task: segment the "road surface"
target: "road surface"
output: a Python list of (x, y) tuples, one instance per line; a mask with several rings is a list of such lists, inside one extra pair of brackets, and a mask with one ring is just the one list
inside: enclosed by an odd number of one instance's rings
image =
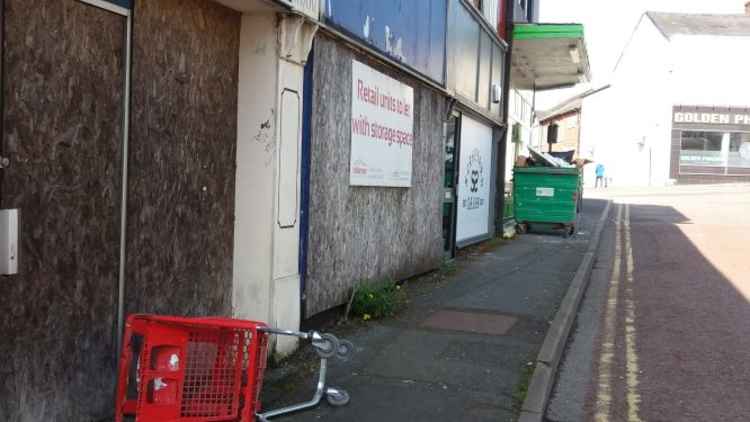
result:
[(615, 201), (602, 241), (589, 288), (579, 313), (575, 330), (569, 342), (546, 417), (553, 422), (603, 421), (750, 421), (750, 186), (724, 186), (720, 187), (676, 187), (664, 189), (620, 191), (609, 196)]

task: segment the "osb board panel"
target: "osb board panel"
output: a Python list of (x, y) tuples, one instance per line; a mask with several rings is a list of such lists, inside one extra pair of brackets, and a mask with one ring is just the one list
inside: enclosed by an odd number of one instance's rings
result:
[(240, 14), (208, 0), (141, 0), (135, 2), (131, 130), (129, 164), (127, 247), (127, 313), (146, 312), (183, 315), (230, 314), (231, 303), (237, 103)]
[[(315, 44), (310, 190), (309, 237), (306, 313), (307, 317), (345, 302), (352, 286), (359, 280), (372, 280), (387, 277), (401, 279), (437, 268), (442, 260), (442, 203), (443, 147), (442, 124), (446, 114), (446, 101), (441, 95), (410, 80), (403, 81), (414, 87), (414, 123), (413, 176), (411, 188), (349, 187), (349, 174), (351, 130), (352, 60), (356, 57), (352, 51), (328, 38), (319, 35)], [(359, 57), (363, 62), (397, 79), (393, 72)]]
[(28, 0), (5, 0), (4, 111), (3, 149), (11, 161), (2, 181), (2, 207), (21, 209), (19, 275), (0, 277), (2, 288), (0, 299), (0, 354), (4, 362), (0, 367), (0, 421), (90, 421), (111, 415), (114, 374), (113, 334), (119, 243), (119, 215), (123, 82), (124, 18), (72, 0), (35, 0), (31, 6)]

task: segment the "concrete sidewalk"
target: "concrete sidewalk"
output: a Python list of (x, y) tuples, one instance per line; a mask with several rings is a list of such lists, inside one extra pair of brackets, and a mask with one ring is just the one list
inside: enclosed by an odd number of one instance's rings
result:
[[(525, 234), (512, 241), (489, 247), (480, 247), (456, 260), (456, 269), (441, 282), (410, 282), (405, 285), (411, 303), (398, 317), (357, 326), (333, 329), (334, 333), (352, 341), (357, 349), (354, 356), (349, 362), (331, 361), (329, 368), (329, 384), (346, 389), (351, 394), (351, 404), (342, 408), (333, 408), (324, 403), (319, 408), (276, 420), (295, 421), (319, 420), (336, 421), (515, 421), (535, 361), (550, 324), (580, 264), (595, 226), (605, 206), (606, 201), (586, 200), (576, 236), (565, 240), (558, 234)], [(314, 375), (308, 372), (301, 379), (299, 362), (310, 356), (303, 353), (291, 365), (268, 372), (263, 401), (270, 407), (297, 401), (309, 400), (314, 388)]]

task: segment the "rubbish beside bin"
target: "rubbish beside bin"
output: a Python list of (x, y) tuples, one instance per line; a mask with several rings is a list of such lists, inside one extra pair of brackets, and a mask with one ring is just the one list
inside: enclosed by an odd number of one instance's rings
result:
[(575, 226), (579, 209), (581, 179), (579, 168), (535, 167), (515, 167), (514, 172), (514, 211), (516, 221), (526, 229), (533, 224), (553, 225), (565, 229), (564, 235), (567, 237), (575, 232)]

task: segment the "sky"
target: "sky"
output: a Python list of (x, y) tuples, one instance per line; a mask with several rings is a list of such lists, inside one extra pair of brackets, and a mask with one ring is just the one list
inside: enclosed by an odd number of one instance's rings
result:
[(589, 58), (591, 63), (593, 82), (589, 85), (581, 85), (575, 88), (545, 92), (537, 94), (537, 110), (545, 110), (582, 91), (591, 87), (597, 87), (608, 83), (616, 62), (632, 33), (642, 14), (647, 11), (686, 13), (744, 14), (744, 5), (748, 0), (540, 0), (540, 23), (583, 23)]

